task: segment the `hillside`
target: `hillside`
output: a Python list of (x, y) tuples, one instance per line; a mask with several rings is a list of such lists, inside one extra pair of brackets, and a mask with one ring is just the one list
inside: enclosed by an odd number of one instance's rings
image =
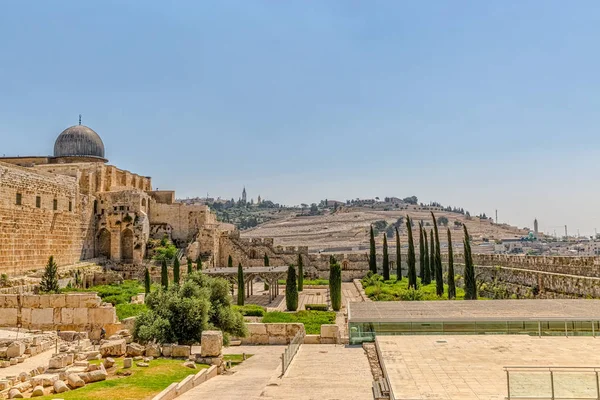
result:
[[(488, 241), (492, 243), (497, 239), (516, 238), (528, 235), (526, 230), (506, 225), (497, 225), (490, 219), (481, 219), (477, 217), (468, 217), (463, 214), (439, 210), (440, 208), (415, 205), (402, 209), (380, 210), (367, 207), (344, 207), (334, 212), (330, 210), (323, 215), (310, 216), (284, 215), (279, 219), (267, 222), (256, 227), (242, 232), (242, 237), (271, 237), (275, 239), (275, 244), (285, 246), (308, 246), (310, 252), (368, 252), (369, 240), (369, 226), (378, 221), (385, 221), (389, 226), (397, 223), (400, 217), (405, 222), (400, 224), (401, 240), (405, 246), (407, 242), (407, 231), (405, 220), (407, 214), (415, 221), (414, 236), (418, 244), (418, 222), (423, 220), (428, 230), (432, 228), (430, 211), (434, 211), (437, 218), (446, 216), (451, 232), (454, 246), (461, 244), (463, 236), (462, 224), (466, 224), (475, 245)], [(440, 228), (440, 240), (443, 246), (447, 242), (446, 227)], [(380, 247), (386, 227), (379, 230), (377, 242)]]

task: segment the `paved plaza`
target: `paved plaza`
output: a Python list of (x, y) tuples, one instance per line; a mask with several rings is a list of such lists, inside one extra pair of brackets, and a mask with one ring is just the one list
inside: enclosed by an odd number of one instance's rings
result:
[[(390, 382), (391, 388), (397, 400), (433, 399), (438, 400), (504, 400), (507, 393), (506, 373), (503, 366), (600, 366), (600, 339), (589, 337), (544, 337), (540, 338), (522, 335), (426, 336), (378, 336), (376, 341), (382, 356), (381, 362)], [(549, 392), (549, 372), (534, 374), (530, 373), (516, 374), (510, 381), (523, 393), (530, 395)], [(579, 374), (563, 379), (564, 392), (570, 392), (570, 397), (583, 397), (588, 395), (591, 384), (595, 393), (595, 378), (593, 374), (585, 376)], [(577, 380), (577, 384), (568, 384)], [(587, 385), (581, 385), (585, 381)]]

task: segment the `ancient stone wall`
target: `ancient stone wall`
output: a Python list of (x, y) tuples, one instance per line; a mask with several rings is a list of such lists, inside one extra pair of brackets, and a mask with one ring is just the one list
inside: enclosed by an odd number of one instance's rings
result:
[(149, 216), (151, 224), (169, 224), (171, 227), (171, 235), (174, 240), (179, 240), (185, 242), (192, 241), (203, 225), (216, 223), (216, 219), (215, 215), (211, 213), (208, 207), (204, 205), (189, 205), (181, 203), (175, 203), (171, 204), (161, 203), (152, 198), (150, 205)]
[(109, 304), (103, 304), (96, 293), (71, 293), (69, 294), (39, 295), (27, 294), (23, 295), (15, 294), (0, 295), (0, 326), (7, 327), (16, 327), (20, 325), (22, 328), (35, 330), (39, 329), (44, 330), (85, 331), (97, 334), (103, 326), (105, 328), (118, 323), (115, 308)]
[(50, 174), (26, 168), (0, 163), (0, 272), (15, 275), (29, 270), (41, 268), (46, 264), (49, 256), (53, 254), (58, 265), (73, 264), (81, 259), (93, 257), (93, 231), (90, 222), (91, 206), (89, 197), (78, 193), (77, 178), (63, 175)]
[(248, 323), (246, 325), (248, 329), (248, 335), (245, 337), (240, 339), (243, 345), (247, 344), (256, 345), (284, 345), (288, 344), (300, 330), (306, 336), (304, 324), (300, 323)]

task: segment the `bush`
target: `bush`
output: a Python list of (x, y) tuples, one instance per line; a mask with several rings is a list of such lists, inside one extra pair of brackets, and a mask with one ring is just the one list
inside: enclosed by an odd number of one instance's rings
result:
[[(443, 296), (438, 297), (436, 291), (436, 286), (435, 282), (425, 285), (421, 283), (420, 278), (417, 279), (418, 283), (418, 289), (409, 288), (407, 280), (395, 281), (391, 280), (387, 281), (383, 281), (379, 275), (374, 275), (369, 278), (365, 277), (362, 281), (363, 286), (365, 290), (365, 294), (371, 299), (375, 301), (409, 301), (432, 300), (447, 300), (447, 285), (445, 285), (445, 290)], [(464, 289), (456, 286), (456, 299), (460, 300), (464, 299)]]
[(122, 303), (116, 305), (116, 309), (117, 317), (121, 320), (131, 317), (139, 315), (148, 310), (146, 304), (138, 304)]
[(78, 288), (63, 289), (63, 291), (80, 292), (96, 292), (101, 299), (105, 302), (110, 303), (115, 306), (119, 304), (125, 304), (130, 302), (132, 297), (145, 291), (144, 286), (136, 280), (126, 280), (119, 284), (101, 285), (93, 286), (87, 289), (76, 289)]
[(227, 334), (238, 336), (245, 336), (246, 328), (241, 314), (232, 309), (229, 283), (221, 278), (214, 278), (204, 275), (199, 271), (187, 276), (182, 285), (175, 285), (168, 289), (162, 288), (150, 293), (146, 298), (146, 304), (149, 310), (137, 318), (133, 333), (134, 339), (143, 343), (151, 341), (185, 344), (200, 343), (202, 330), (215, 329), (222, 330), (227, 338)]
[(328, 305), (326, 304), (305, 304), (305, 308), (306, 310), (319, 311), (328, 311), (329, 309)]
[(239, 312), (244, 316), (255, 316), (262, 317), (266, 313), (266, 309), (263, 307), (258, 305), (248, 304), (250, 305), (238, 306), (236, 305), (232, 306), (233, 309)]

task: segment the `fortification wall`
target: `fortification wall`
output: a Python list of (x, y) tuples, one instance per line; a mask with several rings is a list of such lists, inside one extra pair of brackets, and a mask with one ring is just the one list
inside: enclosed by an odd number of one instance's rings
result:
[[(594, 256), (577, 256), (573, 257), (561, 256), (537, 256), (515, 255), (508, 255), (502, 254), (498, 255), (488, 254), (473, 254), (473, 260), (476, 265), (502, 266), (563, 274), (593, 277), (600, 277), (600, 257)], [(458, 256), (458, 260), (463, 261), (462, 254)]]
[(216, 218), (205, 205), (189, 205), (181, 203), (177, 203), (169, 204), (157, 202), (153, 197), (150, 203), (149, 217), (151, 224), (169, 224), (171, 227), (171, 235), (174, 240), (180, 240), (186, 242), (192, 241), (201, 227), (207, 224), (216, 224)]
[(15, 275), (29, 270), (41, 268), (46, 264), (49, 256), (53, 254), (58, 265), (72, 264), (82, 259), (93, 257), (94, 242), (93, 237), (90, 198), (79, 194), (76, 177), (46, 173), (3, 163), (0, 163), (0, 273)]
[(91, 337), (97, 337), (101, 329), (118, 323), (115, 308), (109, 304), (103, 304), (96, 293), (72, 293), (50, 295), (10, 294), (0, 295), (0, 326), (7, 327), (16, 327), (20, 324), (22, 328), (37, 330), (88, 331)]

